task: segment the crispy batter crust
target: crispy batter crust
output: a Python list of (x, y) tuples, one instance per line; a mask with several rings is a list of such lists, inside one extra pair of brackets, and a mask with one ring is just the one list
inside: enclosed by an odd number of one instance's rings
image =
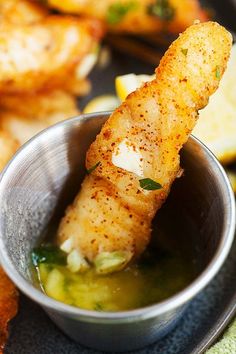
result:
[(6, 275), (1, 267), (0, 268), (0, 290), (1, 288), (0, 295), (0, 354), (3, 353), (3, 350), (8, 337), (8, 322), (16, 315), (18, 308), (18, 293), (14, 285)]
[[(61, 223), (58, 235), (60, 243), (69, 238), (73, 239), (74, 247), (78, 248), (87, 259), (93, 261), (97, 254), (103, 251), (109, 252), (120, 250), (132, 252), (133, 256), (137, 256), (141, 254), (150, 240), (152, 219), (167, 197), (171, 186), (179, 171), (179, 152), (193, 128), (198, 118), (198, 110), (202, 108), (207, 104), (209, 97), (217, 88), (221, 77), (225, 69), (230, 52), (232, 41), (231, 35), (221, 26), (213, 22), (190, 26), (168, 49), (156, 71), (156, 78), (139, 89), (129, 95), (122, 105), (111, 115), (87, 153), (86, 165), (88, 169), (100, 162), (99, 166), (84, 180), (81, 190), (74, 202), (68, 209)], [(112, 162), (112, 157), (122, 141), (128, 141), (131, 146), (142, 154), (143, 176), (159, 182), (164, 188), (154, 191), (148, 191), (141, 189), (139, 181), (141, 177), (136, 174), (115, 166)]]
[[(13, 138), (17, 140), (19, 144), (23, 144), (33, 136), (42, 130), (58, 122), (75, 116), (79, 114), (76, 97), (62, 90), (50, 90), (52, 91), (40, 92), (35, 94), (13, 95), (4, 95), (0, 96), (0, 129), (8, 133)], [(0, 157), (0, 162), (2, 157), (6, 161), (7, 155), (2, 154)], [(6, 140), (6, 147), (8, 146)], [(0, 134), (0, 140), (1, 138), (1, 132)]]
[(14, 24), (6, 20), (1, 22), (0, 29), (0, 92), (5, 93), (12, 93), (16, 94), (54, 88), (69, 88), (68, 81), (71, 81), (71, 86), (75, 86), (76, 74), (77, 67), (83, 58), (94, 50), (94, 47), (103, 34), (103, 30), (100, 22), (92, 19), (82, 19), (69, 16), (52, 15), (46, 17), (39, 21), (31, 23)]
[(0, 129), (0, 172), (16, 151), (18, 149), (19, 145), (18, 141), (11, 136), (8, 132), (1, 130), (1, 127)]
[(0, 0), (0, 6), (1, 22), (6, 21), (11, 23), (15, 25), (30, 24), (40, 21), (44, 18), (49, 15), (49, 9), (41, 5), (35, 1), (27, 0)]
[(57, 9), (64, 12), (69, 13), (81, 14), (94, 17), (104, 21), (110, 31), (118, 32), (139, 33), (153, 32), (157, 33), (159, 31), (166, 30), (177, 34), (188, 26), (192, 24), (194, 20), (198, 19), (202, 21), (207, 21), (207, 14), (200, 6), (199, 2), (196, 0), (169, 0), (167, 2), (174, 12), (173, 19), (166, 21), (157, 16), (151, 16), (148, 10), (149, 6), (155, 4), (157, 0), (139, 0), (133, 1), (135, 5), (130, 7), (131, 9), (115, 23), (111, 24), (108, 19), (109, 9), (112, 5), (116, 6), (124, 3), (124, 8), (132, 3), (130, 0), (124, 0), (120, 1), (114, 0), (105, 0), (101, 1), (93, 0), (66, 0), (62, 1), (56, 0), (48, 0), (48, 4)]

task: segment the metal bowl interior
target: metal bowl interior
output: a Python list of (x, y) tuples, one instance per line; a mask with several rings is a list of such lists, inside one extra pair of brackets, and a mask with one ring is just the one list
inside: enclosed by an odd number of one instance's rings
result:
[(154, 223), (158, 226), (164, 223), (171, 217), (171, 222), (175, 223), (181, 221), (174, 236), (183, 246), (187, 245), (186, 252), (190, 249), (194, 256), (199, 262), (198, 266), (199, 272), (194, 281), (185, 289), (160, 303), (136, 310), (113, 313), (82, 310), (56, 301), (48, 297), (33, 284), (30, 268), (30, 253), (33, 247), (38, 244), (50, 220), (57, 220), (62, 216), (66, 206), (72, 201), (77, 192), (85, 174), (84, 162), (86, 151), (110, 113), (103, 113), (78, 117), (58, 124), (42, 132), (22, 147), (2, 173), (0, 184), (0, 258), (3, 266), (7, 273), (22, 291), (49, 311), (56, 313), (62, 314), (86, 323), (107, 324), (129, 324), (163, 315), (182, 306), (207, 285), (220, 268), (228, 253), (233, 239), (235, 224), (235, 212), (234, 197), (224, 171), (213, 155), (195, 138), (191, 137), (183, 149), (181, 155), (181, 164), (184, 169), (184, 176), (175, 182), (169, 197), (165, 205), (158, 215)]

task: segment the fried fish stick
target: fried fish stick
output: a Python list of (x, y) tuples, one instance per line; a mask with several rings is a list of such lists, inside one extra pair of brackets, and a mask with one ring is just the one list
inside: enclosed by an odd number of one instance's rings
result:
[(8, 322), (16, 315), (18, 308), (18, 293), (14, 285), (7, 276), (4, 272), (2, 268), (0, 266), (0, 290), (1, 288), (0, 295), (0, 354), (2, 354), (8, 335)]
[(48, 8), (42, 6), (38, 3), (28, 0), (0, 0), (0, 9), (1, 21), (7, 21), (15, 25), (20, 24), (28, 24), (37, 22), (41, 20), (49, 14)]
[(74, 202), (67, 210), (58, 230), (58, 239), (62, 249), (69, 253), (68, 264), (78, 256), (94, 264), (98, 273), (110, 272), (122, 268), (126, 263), (142, 254), (150, 240), (152, 219), (167, 197), (172, 183), (180, 171), (180, 150), (188, 138), (198, 118), (198, 111), (207, 105), (209, 97), (218, 87), (220, 79), (226, 67), (233, 39), (228, 31), (215, 22), (207, 22), (189, 27), (168, 49), (156, 70), (156, 78), (129, 95), (119, 108), (114, 111), (87, 152), (86, 166), (91, 172), (83, 181), (81, 189)]
[(201, 7), (197, 0), (105, 0), (101, 1), (91, 0), (66, 0), (62, 1), (56, 0), (47, 0), (48, 4), (54, 8), (67, 13), (81, 14), (86, 16), (95, 17), (103, 21), (107, 26), (110, 31), (116, 32), (139, 33), (158, 32), (164, 29), (177, 34), (188, 26), (192, 24), (194, 20), (198, 19), (202, 21), (207, 21), (207, 14)]
[[(35, 46), (33, 46), (33, 36), (30, 39), (29, 32), (27, 36), (27, 28), (29, 31), (32, 25), (34, 30), (36, 23), (36, 25), (38, 35), (35, 36), (35, 40), (39, 43), (38, 48), (40, 56), (45, 56), (44, 66), (47, 64), (47, 51), (41, 49), (48, 46), (54, 47), (56, 33), (52, 35), (50, 46), (48, 42), (48, 33), (45, 34), (46, 43), (45, 44), (42, 38), (44, 32), (43, 25), (47, 16), (47, 32), (51, 29), (50, 24), (52, 16), (47, 8), (34, 1), (24, 0), (12, 0), (6, 1), (0, 0), (0, 9), (1, 23), (4, 40), (6, 41), (4, 31), (8, 31), (9, 27), (14, 34), (12, 38), (19, 36), (24, 47), (24, 40), (32, 43), (27, 43), (30, 47), (28, 52), (24, 52), (22, 48), (19, 54), (27, 57), (27, 55), (34, 57), (32, 51), (36, 50)], [(98, 53), (98, 39), (101, 34), (101, 24), (96, 21), (91, 21), (87, 25), (87, 35), (89, 34), (90, 39), (94, 44), (91, 43), (91, 48), (84, 54), (79, 52), (78, 47), (79, 43), (76, 43), (76, 37), (74, 37), (74, 47), (77, 48), (78, 53), (81, 57), (77, 64), (73, 63), (73, 70), (70, 68), (68, 77), (63, 77), (60, 85), (56, 83), (56, 86), (63, 86), (63, 90), (79, 96), (86, 95), (90, 90), (90, 82), (85, 78), (94, 65), (97, 59)], [(64, 30), (68, 40), (72, 31), (73, 34), (73, 21), (71, 22), (72, 28), (68, 27), (69, 22), (67, 19), (67, 28), (62, 20), (62, 32), (64, 27)], [(58, 46), (58, 56), (65, 55), (64, 47), (60, 49)], [(67, 70), (66, 66), (71, 65), (70, 62), (71, 59), (68, 52), (67, 61), (65, 65), (65, 71)], [(38, 91), (38, 83), (35, 82), (34, 88), (31, 85), (31, 90)], [(17, 92), (27, 91), (27, 88), (23, 87), (18, 87)], [(16, 37), (12, 44), (18, 48), (17, 38)], [(14, 54), (8, 51), (5, 56), (9, 55), (8, 61), (12, 60), (9, 56)], [(15, 79), (14, 68), (12, 74), (14, 78), (9, 77), (10, 82)], [(3, 55), (1, 60), (5, 60), (5, 65), (8, 65)], [(58, 17), (58, 22), (60, 23), (62, 16)], [(79, 40), (79, 33), (77, 30), (77, 40)], [(27, 63), (24, 63), (24, 71), (26, 68)], [(41, 28), (41, 38), (38, 37)], [(37, 65), (42, 65), (39, 59)], [(51, 81), (49, 86), (53, 86), (53, 81)], [(21, 70), (20, 64), (16, 69)], [(77, 25), (81, 22), (77, 20)], [(76, 60), (74, 52), (74, 56), (73, 60)], [(28, 69), (30, 70), (29, 62), (28, 64)], [(86, 40), (85, 36), (82, 40)], [(40, 70), (39, 66), (36, 70)], [(66, 76), (66, 72), (62, 74)], [(30, 78), (30, 71), (28, 75)], [(22, 80), (22, 86), (24, 83)], [(90, 33), (91, 31), (95, 33)]]
[(0, 129), (0, 173), (3, 168), (4, 168), (6, 164), (14, 154), (19, 147), (19, 144), (17, 140), (13, 138), (10, 134), (5, 131)]
[(80, 62), (92, 51), (97, 44), (103, 33), (101, 24), (98, 20), (83, 19), (67, 16), (52, 15), (47, 17), (39, 22), (27, 24), (17, 25), (4, 21), (0, 24), (0, 92), (15, 94), (27, 92), (33, 92), (44, 89), (60, 88), (67, 83), (69, 77), (74, 76)]
[(35, 94), (15, 95), (4, 95), (0, 96), (0, 129), (2, 129), (19, 142), (20, 146), (23, 144), (36, 134), (46, 128), (58, 122), (75, 116), (79, 114), (79, 110), (77, 106), (77, 101), (75, 97), (65, 91), (59, 90), (51, 90), (53, 91), (40, 92)]

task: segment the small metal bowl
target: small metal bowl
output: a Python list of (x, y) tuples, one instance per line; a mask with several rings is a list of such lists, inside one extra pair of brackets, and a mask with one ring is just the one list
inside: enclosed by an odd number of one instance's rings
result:
[[(178, 219), (182, 219), (185, 226), (182, 235), (184, 244), (192, 237), (191, 230), (185, 220), (190, 220), (195, 226), (196, 233), (193, 241), (196, 259), (200, 262), (198, 275), (185, 289), (164, 301), (150, 306), (130, 311), (116, 312), (99, 312), (83, 310), (58, 302), (47, 296), (35, 286), (30, 269), (30, 254), (33, 247), (38, 244), (47, 225), (52, 218), (61, 216), (67, 204), (73, 200), (85, 173), (84, 164), (86, 151), (110, 113), (102, 113), (81, 116), (58, 124), (44, 131), (32, 139), (20, 149), (3, 172), (0, 183), (0, 257), (2, 265), (9, 276), (22, 292), (41, 305), (56, 324), (70, 337), (86, 346), (101, 350), (112, 351), (121, 351), (134, 350), (156, 341), (170, 331), (177, 322), (190, 300), (208, 284), (221, 267), (230, 249), (233, 239), (235, 227), (235, 205), (234, 196), (224, 170), (209, 150), (194, 137), (190, 137), (181, 154), (181, 163), (185, 170), (184, 176), (175, 183), (163, 210), (167, 210), (170, 206), (176, 213)], [(160, 210), (157, 218), (162, 219)]]

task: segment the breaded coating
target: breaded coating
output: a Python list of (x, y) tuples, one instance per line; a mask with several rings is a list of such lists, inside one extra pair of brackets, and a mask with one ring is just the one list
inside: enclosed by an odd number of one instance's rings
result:
[[(167, 197), (172, 183), (180, 171), (180, 150), (188, 138), (198, 118), (198, 111), (207, 105), (209, 97), (217, 89), (227, 64), (233, 39), (228, 31), (215, 22), (192, 24), (170, 47), (165, 54), (156, 70), (156, 78), (129, 95), (119, 108), (114, 111), (87, 152), (86, 169), (94, 169), (84, 180), (81, 189), (74, 202), (67, 210), (65, 216), (61, 222), (58, 233), (59, 243), (68, 250), (75, 249), (91, 263), (96, 262), (98, 257), (101, 253), (123, 252), (127, 257), (127, 261), (140, 255), (145, 249), (150, 240), (152, 219)], [(160, 184), (162, 188), (155, 190), (148, 190), (142, 187), (142, 180), (146, 178)]]
[(8, 161), (9, 161), (16, 151), (18, 149), (19, 145), (18, 141), (15, 139), (8, 133), (0, 128), (0, 173), (5, 166)]
[(49, 10), (35, 1), (25, 0), (0, 0), (0, 10), (1, 22), (6, 21), (16, 25), (31, 24), (39, 21), (46, 17), (49, 13)]
[(4, 95), (0, 96), (0, 128), (16, 139), (19, 143), (21, 145), (27, 141), (36, 134), (42, 130), (58, 122), (75, 116), (79, 114), (79, 110), (77, 106), (77, 101), (75, 97), (65, 91), (59, 90), (51, 90), (53, 91), (40, 92), (36, 94), (14, 95)]
[(103, 30), (100, 22), (92, 19), (84, 19), (68, 16), (51, 15), (44, 18), (39, 22), (16, 25), (10, 22), (6, 21), (1, 22), (0, 27), (0, 92), (6, 94), (16, 94), (28, 92), (35, 92), (43, 89), (62, 88), (67, 82), (69, 78), (77, 77), (78, 66), (85, 57), (93, 51), (103, 34)]
[(107, 26), (109, 31), (118, 32), (136, 33), (159, 32), (163, 30), (172, 32), (178, 34), (192, 24), (194, 20), (198, 19), (202, 21), (206, 21), (208, 17), (206, 13), (201, 7), (198, 0), (113, 0), (105, 0), (101, 1), (91, 0), (66, 0), (62, 1), (56, 0), (47, 0), (47, 2), (50, 6), (63, 12), (69, 13), (80, 14), (91, 17), (95, 17), (103, 21)]
[(17, 314), (18, 306), (18, 293), (14, 285), (6, 275), (1, 267), (0, 268), (0, 290), (1, 288), (0, 295), (0, 354), (3, 354), (3, 350), (7, 340), (8, 336), (8, 322)]
[(77, 68), (75, 71), (75, 72), (74, 76), (70, 77), (68, 77), (68, 79), (63, 85), (63, 89), (65, 93), (66, 91), (69, 93), (70, 93), (79, 97), (85, 96), (89, 94), (91, 90), (91, 85), (92, 87), (90, 80), (86, 78), (84, 78), (77, 76), (77, 70), (80, 66), (79, 64)]

